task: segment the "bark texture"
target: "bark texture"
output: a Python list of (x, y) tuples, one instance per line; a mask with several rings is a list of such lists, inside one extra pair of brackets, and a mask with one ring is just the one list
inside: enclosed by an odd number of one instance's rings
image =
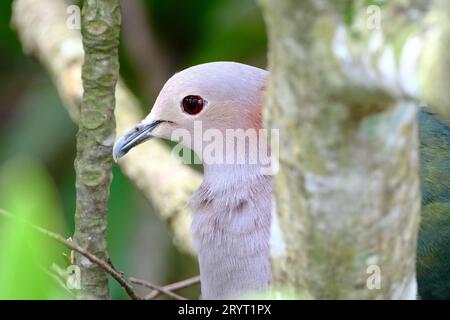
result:
[[(270, 77), (267, 90), (265, 114), (268, 128), (280, 128), (280, 158), (281, 170), (276, 179), (277, 207), (287, 247), (286, 254), (273, 260), (273, 284), (275, 288), (290, 289), (304, 297), (338, 299), (415, 298), (416, 291), (415, 268), (417, 230), (420, 217), (420, 198), (418, 172), (417, 113), (418, 100), (423, 99), (444, 116), (449, 114), (448, 90), (439, 85), (430, 89), (433, 73), (442, 79), (449, 77), (440, 69), (449, 64), (448, 53), (442, 49), (442, 39), (447, 39), (448, 22), (441, 10), (447, 4), (443, 1), (412, 1), (380, 2), (381, 28), (370, 28), (370, 1), (280, 1), (260, 0), (269, 33), (269, 63)], [(369, 288), (374, 265), (381, 273), (381, 288)]]
[[(82, 16), (82, 37), (85, 54), (82, 70), (83, 93), (77, 140), (77, 154), (75, 162), (77, 199), (75, 218), (75, 227), (74, 242), (103, 260), (108, 262), (107, 229), (107, 212), (110, 186), (112, 178), (112, 149), (115, 138), (115, 120), (114, 116), (115, 98), (115, 89), (119, 73), (118, 49), (121, 19), (121, 14), (118, 0), (86, 0), (83, 5)], [(76, 262), (81, 272), (81, 299), (109, 299), (108, 276), (104, 270), (80, 254), (76, 254)]]
[[(81, 77), (81, 71), (84, 55), (80, 31), (67, 26), (69, 2), (50, 0), (14, 0), (13, 5), (13, 24), (17, 31), (26, 54), (33, 54), (49, 72), (72, 119), (78, 123), (80, 118), (80, 105), (83, 91)], [(155, 140), (150, 143), (144, 144), (138, 147), (121, 160), (119, 164), (124, 173), (133, 181), (155, 208), (155, 213), (159, 215), (173, 233), (176, 245), (185, 252), (194, 254), (189, 231), (191, 219), (186, 206), (192, 194), (198, 187), (201, 181), (201, 175), (183, 164), (175, 162), (168, 149), (159, 141)], [(116, 92), (116, 106), (115, 110), (116, 126), (116, 132), (119, 137), (144, 118), (138, 101), (119, 79)]]

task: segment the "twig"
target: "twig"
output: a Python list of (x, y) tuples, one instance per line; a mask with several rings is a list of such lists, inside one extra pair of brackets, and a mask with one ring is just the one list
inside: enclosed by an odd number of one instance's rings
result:
[(169, 296), (177, 300), (186, 300), (188, 299), (177, 294), (172, 292), (164, 287), (161, 287), (153, 284), (147, 281), (139, 279), (133, 278), (129, 278), (130, 282), (137, 284), (156, 290)]
[(132, 300), (141, 300), (142, 298), (136, 294), (134, 290), (130, 284), (126, 281), (122, 273), (116, 271), (109, 263), (102, 260), (93, 254), (69, 241), (65, 239), (60, 235), (33, 224), (29, 222), (19, 218), (12, 214), (0, 208), (0, 214), (8, 218), (17, 220), (23, 223), (38, 232), (47, 237), (52, 239), (81, 254), (87, 258), (101, 267), (105, 271), (113, 277), (124, 289)]
[[(196, 276), (184, 280), (167, 285), (161, 288), (171, 291), (175, 291), (192, 286), (200, 282), (200, 276)], [(144, 300), (149, 300), (154, 299), (159, 296), (162, 292), (158, 290), (155, 289), (144, 297)]]
[[(114, 115), (116, 86), (119, 75), (119, 60), (118, 53), (121, 24), (121, 12), (119, 0), (109, 0), (105, 1), (84, 1), (81, 19), (82, 41), (84, 52), (84, 61), (81, 74), (83, 89), (76, 141), (76, 157), (74, 162), (76, 181), (76, 200), (74, 242), (83, 247), (88, 248), (104, 261), (108, 261), (107, 236), (107, 212), (112, 176), (111, 172), (113, 160), (111, 155), (113, 148), (112, 140), (115, 134), (116, 124)], [(82, 299), (109, 300), (110, 296), (108, 281), (108, 275), (104, 268), (97, 264), (85, 264), (77, 264), (80, 270), (81, 282), (88, 284), (81, 287), (80, 295)], [(83, 259), (77, 253), (74, 259)], [(111, 141), (106, 142), (105, 137), (109, 137)]]

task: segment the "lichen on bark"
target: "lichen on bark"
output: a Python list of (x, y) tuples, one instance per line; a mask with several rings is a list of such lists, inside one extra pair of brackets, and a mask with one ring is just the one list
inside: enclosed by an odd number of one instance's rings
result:
[[(77, 244), (105, 261), (109, 260), (107, 241), (107, 207), (112, 176), (112, 149), (115, 137), (115, 120), (114, 116), (116, 83), (119, 76), (118, 50), (121, 19), (120, 9), (118, 0), (85, 0), (82, 11), (82, 38), (85, 55), (82, 70), (83, 92), (80, 115), (79, 128), (77, 135), (77, 154), (75, 162), (77, 199), (75, 218), (75, 229), (74, 240)], [(81, 299), (109, 299), (108, 275), (99, 267), (77, 253), (76, 262), (81, 272)]]

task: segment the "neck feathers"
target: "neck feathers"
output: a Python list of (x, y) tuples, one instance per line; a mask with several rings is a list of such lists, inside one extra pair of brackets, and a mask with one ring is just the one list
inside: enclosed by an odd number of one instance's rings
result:
[(267, 289), (270, 276), (270, 240), (272, 183), (270, 176), (261, 175), (258, 166), (239, 165), (225, 165), (205, 167), (205, 177), (203, 183), (193, 197), (191, 203), (194, 213), (193, 221), (191, 229), (195, 247), (198, 253), (200, 269), (202, 293), (202, 299), (211, 299), (236, 298), (243, 294)]

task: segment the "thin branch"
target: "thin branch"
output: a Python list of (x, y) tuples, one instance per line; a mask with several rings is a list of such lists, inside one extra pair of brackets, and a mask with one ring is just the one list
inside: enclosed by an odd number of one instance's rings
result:
[[(200, 281), (200, 276), (196, 276), (184, 280), (167, 285), (161, 288), (162, 289), (171, 291), (175, 291), (192, 286), (199, 283)], [(154, 290), (144, 297), (144, 300), (150, 300), (154, 299), (163, 293), (163, 292), (160, 291), (156, 289)]]
[(161, 287), (153, 284), (145, 280), (134, 278), (130, 277), (132, 278), (129, 278), (130, 282), (147, 287), (165, 294), (177, 300), (188, 300), (188, 299), (170, 291), (166, 289), (164, 288), (166, 287)]
[[(121, 26), (121, 12), (118, 0), (104, 0), (100, 1), (84, 1), (82, 13), (82, 41), (85, 54), (82, 69), (83, 91), (78, 128), (76, 149), (77, 153), (74, 164), (76, 177), (76, 202), (74, 242), (83, 247), (88, 248), (103, 260), (108, 261), (107, 236), (107, 219), (109, 192), (112, 179), (112, 151), (116, 125), (114, 112), (115, 106), (115, 94), (116, 86), (119, 75), (119, 64), (118, 51)], [(105, 300), (110, 298), (107, 273), (98, 265), (78, 263), (81, 257), (75, 256), (75, 260), (81, 272), (81, 287), (80, 294), (83, 299)]]
[(67, 240), (62, 236), (58, 234), (45, 229), (41, 227), (19, 218), (16, 216), (0, 208), (0, 214), (8, 218), (13, 219), (20, 222), (33, 229), (39, 233), (58, 242), (75, 251), (81, 254), (87, 258), (91, 261), (95, 263), (114, 278), (124, 289), (132, 300), (141, 300), (141, 297), (138, 296), (132, 287), (125, 279), (123, 273), (115, 270), (109, 263), (104, 261), (81, 247), (78, 246), (72, 242)]

